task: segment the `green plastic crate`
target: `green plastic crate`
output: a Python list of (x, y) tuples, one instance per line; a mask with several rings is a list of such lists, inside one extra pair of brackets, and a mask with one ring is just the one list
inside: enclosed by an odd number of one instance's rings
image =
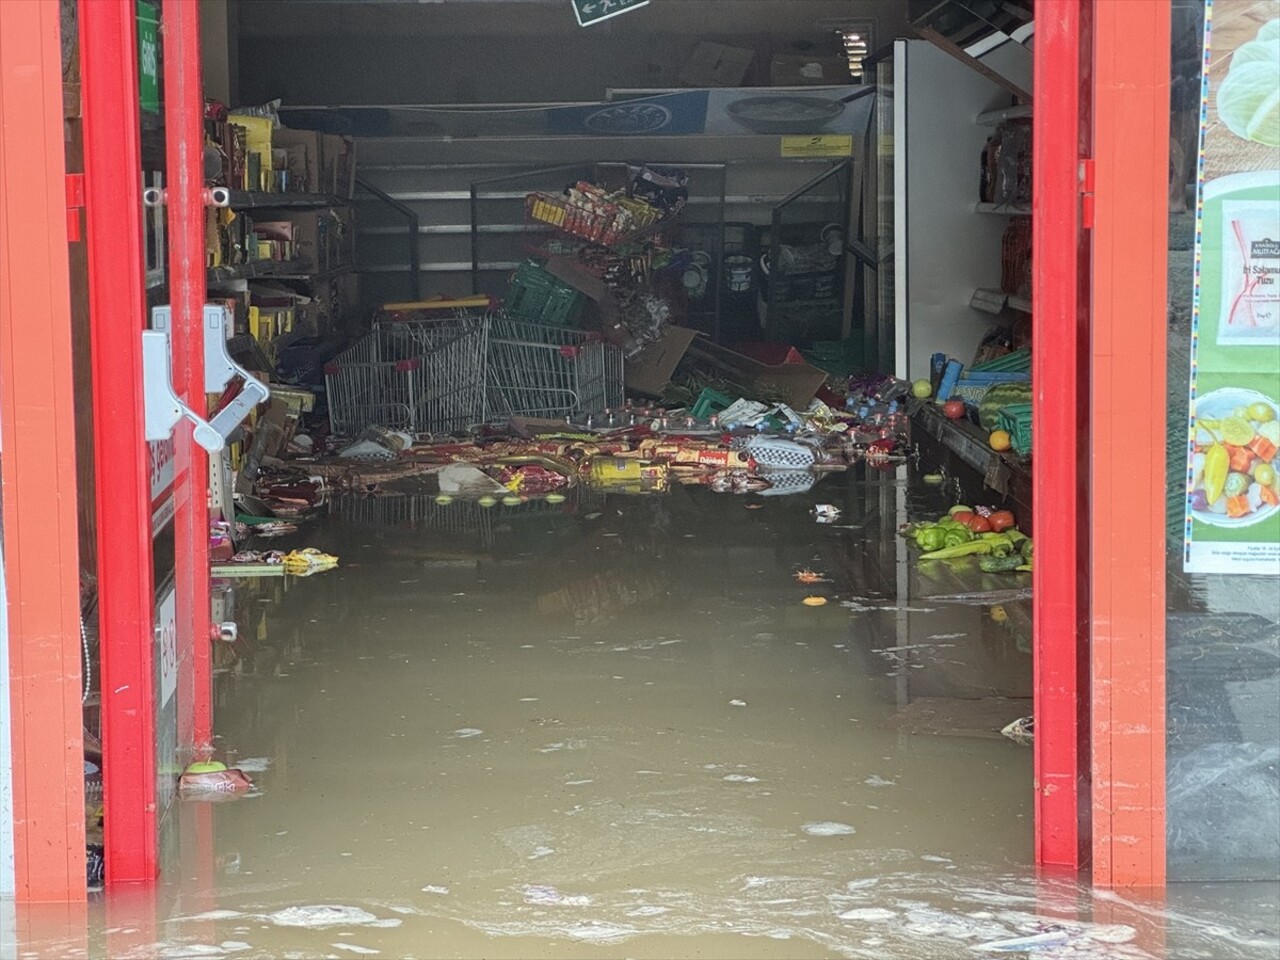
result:
[(1026, 403), (1005, 405), (997, 414), (997, 427), (1010, 433), (1013, 449), (1020, 454), (1029, 454), (1032, 450), (1032, 404)]
[(532, 260), (519, 265), (512, 276), (504, 304), (508, 313), (520, 319), (556, 326), (574, 326), (586, 299), (580, 292), (552, 275)]
[(706, 386), (702, 391), (690, 410), (691, 415), (700, 419), (705, 419), (728, 408), (734, 401), (730, 396)]
[(1031, 354), (1029, 348), (1024, 347), (1003, 356), (969, 368), (970, 373), (1020, 372), (1029, 371), (1031, 364)]

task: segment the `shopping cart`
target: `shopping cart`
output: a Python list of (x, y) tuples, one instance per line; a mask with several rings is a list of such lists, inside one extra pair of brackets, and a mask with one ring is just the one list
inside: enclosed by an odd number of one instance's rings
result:
[(341, 436), (354, 436), (367, 427), (376, 425), (417, 434), (461, 430), (485, 420), (485, 371), (488, 324), (487, 317), (463, 316), (436, 320), (381, 324), (324, 368), (332, 433)]
[(621, 407), (624, 400), (622, 351), (596, 334), (523, 321), (497, 311), (489, 316), (489, 337), (486, 382), (486, 409), (489, 419), (517, 415), (552, 418), (583, 415)]

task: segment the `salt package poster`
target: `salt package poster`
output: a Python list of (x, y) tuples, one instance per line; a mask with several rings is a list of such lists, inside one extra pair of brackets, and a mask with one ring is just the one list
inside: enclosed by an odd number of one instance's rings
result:
[(1195, 573), (1280, 575), (1280, 107), (1280, 73), (1270, 52), (1280, 47), (1280, 24), (1273, 1), (1213, 0), (1207, 7), (1196, 251), (1186, 509), (1184, 520), (1184, 570)]

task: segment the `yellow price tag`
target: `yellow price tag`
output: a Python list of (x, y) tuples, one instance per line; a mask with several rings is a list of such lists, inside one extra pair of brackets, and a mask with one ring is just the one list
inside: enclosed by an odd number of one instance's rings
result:
[(785, 158), (845, 157), (852, 155), (853, 139), (852, 134), (836, 135), (785, 136), (781, 138), (781, 156)]

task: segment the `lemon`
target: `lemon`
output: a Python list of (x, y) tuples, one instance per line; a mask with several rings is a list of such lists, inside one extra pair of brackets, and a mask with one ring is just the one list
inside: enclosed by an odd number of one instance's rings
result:
[(1255, 433), (1254, 427), (1249, 421), (1241, 417), (1232, 416), (1223, 420), (1221, 427), (1223, 441), (1234, 446), (1244, 446), (1253, 440)]
[(1256, 402), (1247, 407), (1247, 414), (1248, 418), (1259, 423), (1265, 423), (1270, 422), (1276, 419), (1276, 413), (1269, 403), (1262, 402)]
[(187, 768), (185, 772), (195, 774), (208, 773), (225, 771), (227, 768), (225, 764), (218, 761), (208, 760), (206, 761), (198, 761), (191, 763)]

